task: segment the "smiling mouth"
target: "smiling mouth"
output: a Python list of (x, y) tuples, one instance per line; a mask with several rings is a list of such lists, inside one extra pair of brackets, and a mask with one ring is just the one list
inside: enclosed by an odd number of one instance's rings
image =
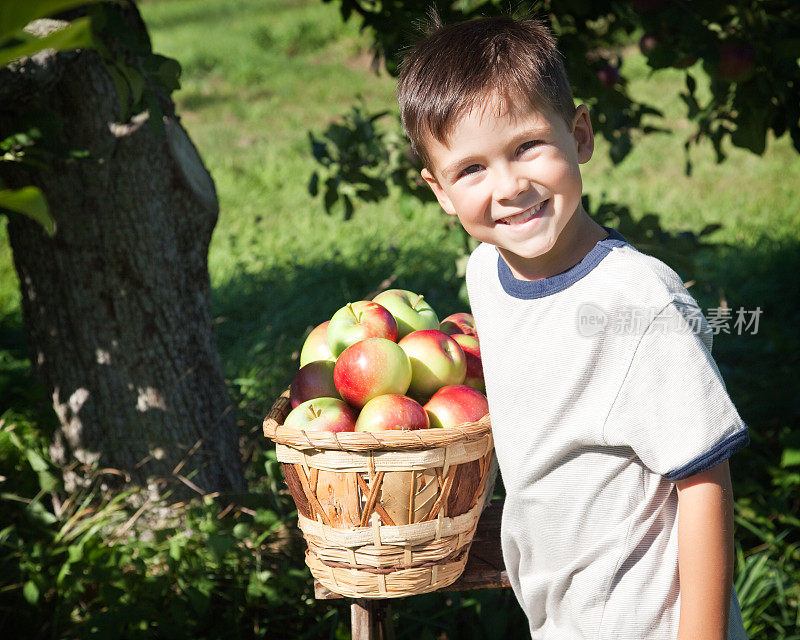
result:
[(522, 224), (534, 218), (549, 200), (544, 200), (536, 205), (520, 213), (497, 220), (497, 224), (514, 225)]

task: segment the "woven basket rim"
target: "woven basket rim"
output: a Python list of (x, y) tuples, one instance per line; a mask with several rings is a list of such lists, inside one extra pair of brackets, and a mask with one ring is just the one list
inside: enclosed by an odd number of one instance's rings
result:
[(479, 439), (491, 431), (491, 426), (489, 414), (474, 422), (468, 422), (454, 427), (412, 430), (372, 432), (347, 432), (307, 431), (283, 426), (284, 412), (289, 404), (289, 389), (286, 389), (276, 400), (263, 422), (263, 432), (266, 437), (278, 443), (295, 448), (352, 451), (387, 450), (420, 449), (445, 446), (464, 441)]

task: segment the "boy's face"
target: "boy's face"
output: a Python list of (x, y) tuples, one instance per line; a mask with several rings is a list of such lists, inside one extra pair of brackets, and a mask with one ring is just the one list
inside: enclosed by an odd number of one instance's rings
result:
[(466, 231), (477, 240), (497, 246), (508, 262), (531, 265), (553, 249), (566, 225), (581, 206), (582, 183), (579, 164), (589, 161), (593, 151), (593, 134), (587, 108), (581, 104), (570, 125), (555, 113), (537, 111), (529, 107), (519, 111), (516, 118), (498, 113), (495, 99), (482, 111), (473, 111), (459, 119), (445, 144), (431, 139), (425, 144), (432, 167), (423, 169), (422, 176), (429, 183), (443, 209), (449, 214), (456, 215)]

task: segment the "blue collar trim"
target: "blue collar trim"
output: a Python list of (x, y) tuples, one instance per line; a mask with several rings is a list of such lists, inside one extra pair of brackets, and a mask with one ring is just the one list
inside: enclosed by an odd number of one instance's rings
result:
[(608, 227), (602, 226), (609, 232), (609, 236), (597, 242), (590, 252), (577, 264), (565, 271), (550, 277), (531, 281), (517, 279), (512, 273), (510, 268), (499, 253), (497, 262), (498, 276), (504, 291), (510, 296), (521, 299), (532, 299), (544, 297), (560, 292), (573, 284), (591, 272), (610, 252), (615, 247), (619, 247), (627, 244), (627, 240), (618, 232)]

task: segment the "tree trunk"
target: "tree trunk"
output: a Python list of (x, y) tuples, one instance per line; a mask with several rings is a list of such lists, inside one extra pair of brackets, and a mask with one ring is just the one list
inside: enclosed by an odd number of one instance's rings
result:
[(70, 149), (88, 149), (90, 158), (76, 161), (55, 160), (47, 171), (3, 171), (8, 188), (34, 184), (45, 192), (58, 231), (49, 239), (39, 225), (17, 215), (9, 219), (8, 230), (22, 293), (22, 309), (34, 366), (48, 386), (60, 424), (51, 447), (55, 460), (74, 472), (72, 482), (88, 475), (90, 465), (116, 469), (159, 496), (167, 486), (178, 493), (241, 490), (243, 480), (234, 415), (212, 329), (207, 251), (219, 211), (214, 184), (176, 117), (165, 118), (166, 134), (151, 128), (146, 111), (125, 124), (116, 123), (120, 107), (113, 83), (96, 52), (40, 55), (15, 70), (2, 70), (0, 85), (29, 84), (25, 92), (16, 87), (13, 100), (0, 100), (0, 132), (32, 108), (52, 110), (64, 123), (61, 140)]

